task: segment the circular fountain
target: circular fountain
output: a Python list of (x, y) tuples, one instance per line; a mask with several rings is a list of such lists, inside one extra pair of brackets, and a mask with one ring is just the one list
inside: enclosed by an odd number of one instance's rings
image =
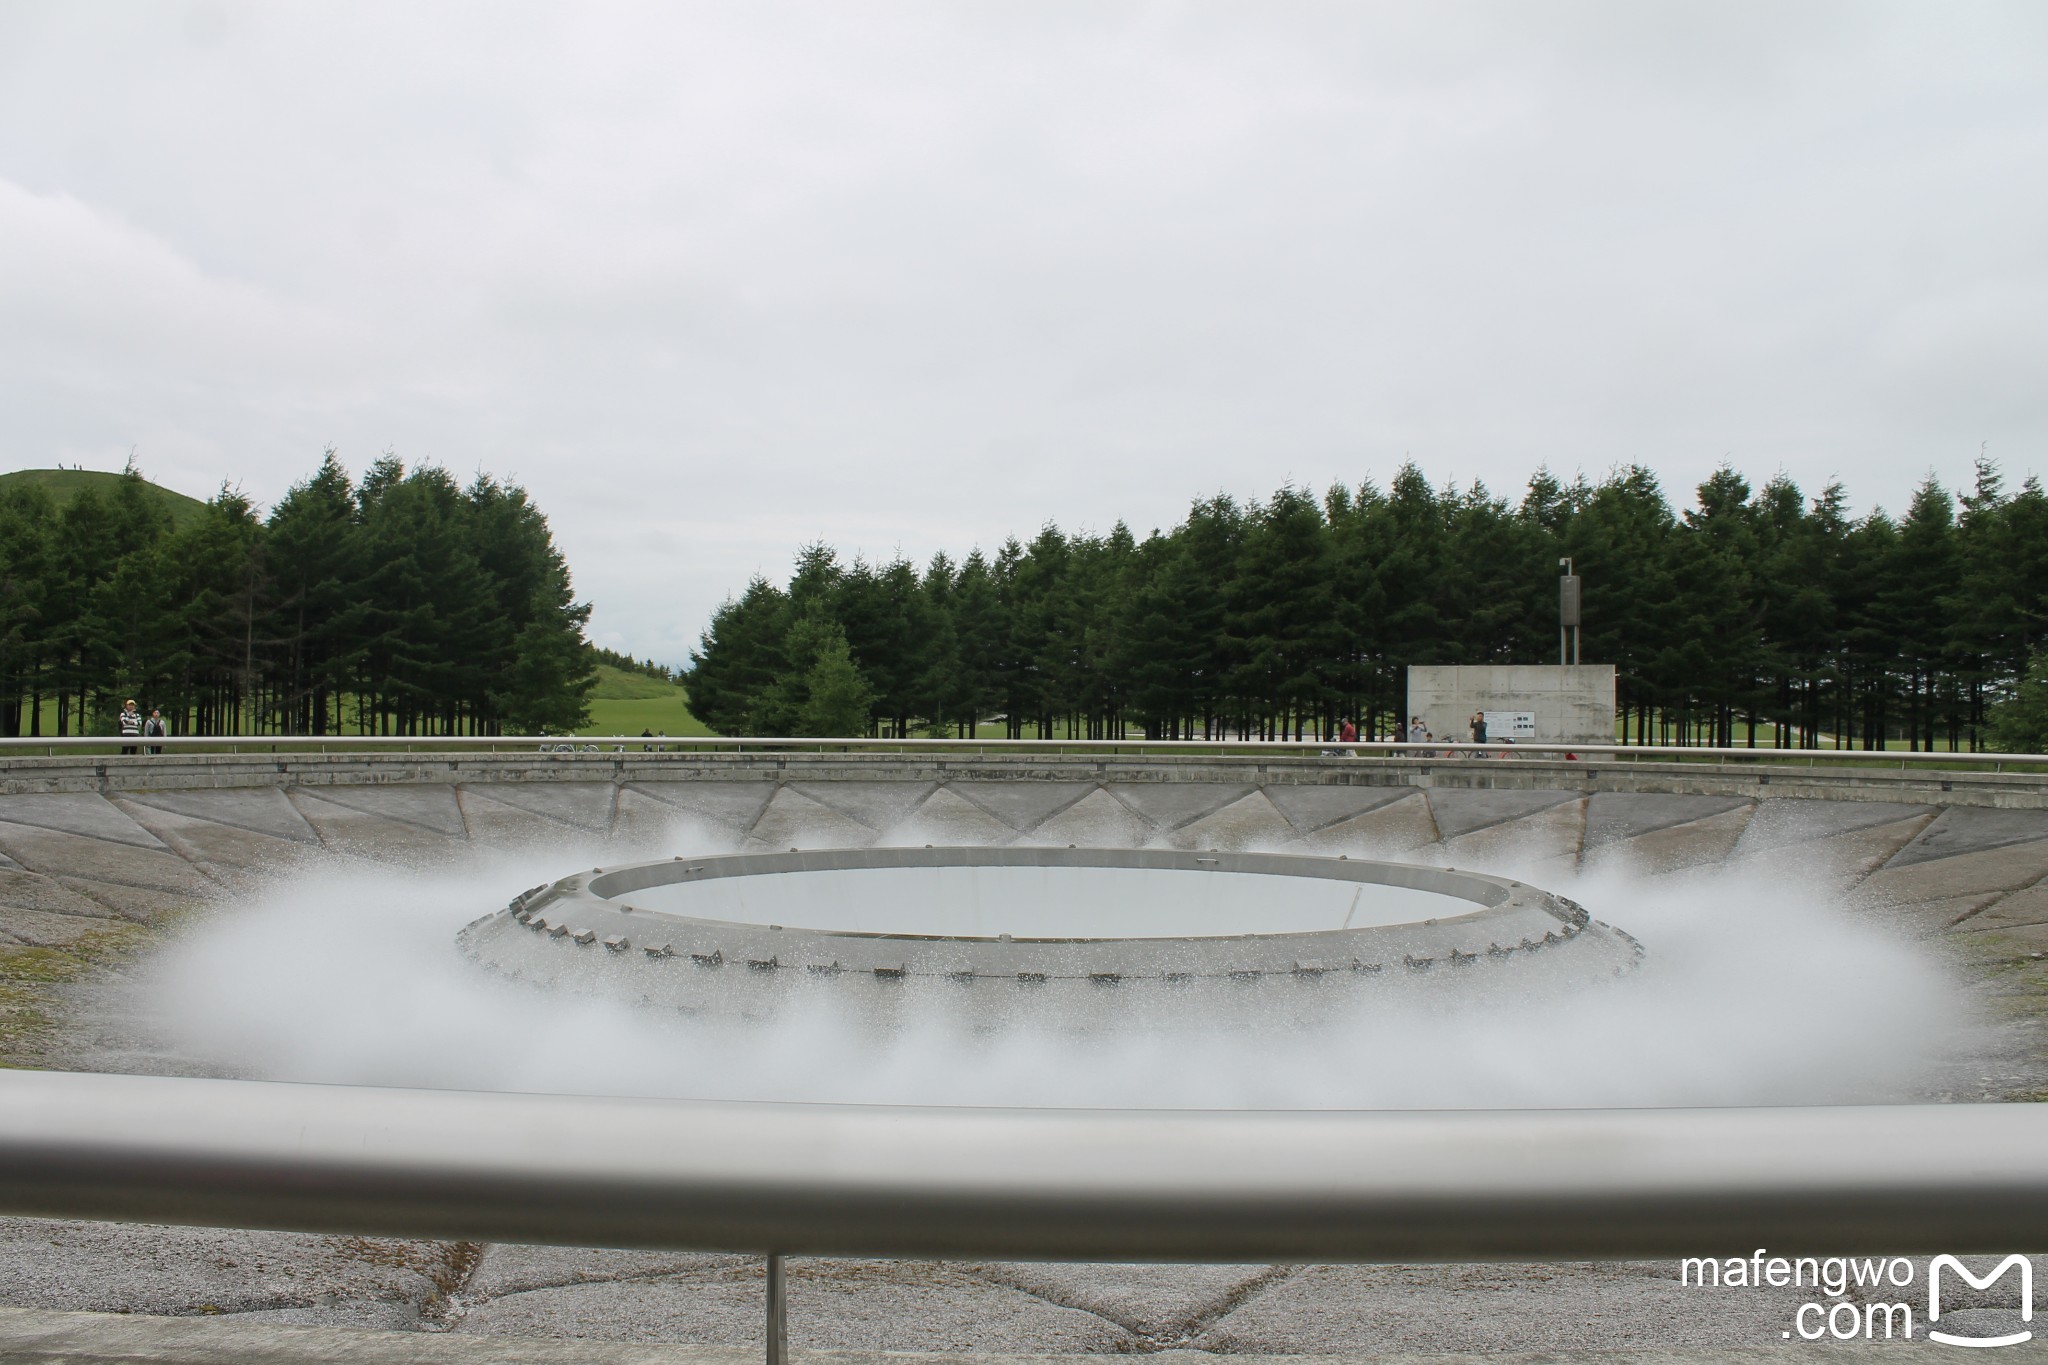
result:
[(1636, 966), (1642, 950), (1634, 940), (1559, 896), (1504, 877), (1401, 863), (1281, 854), (1025, 847), (859, 848), (664, 860), (583, 872), (528, 892), (460, 934), (467, 952), (503, 974), (552, 986), (585, 989), (687, 1010), (754, 1007), (791, 991), (829, 988), (855, 1003), (873, 1004), (936, 985), (979, 988), (987, 1002), (1056, 999), (1068, 1019), (1079, 1002), (1147, 995), (1229, 992), (1310, 985), (1397, 990), (1426, 983), (1493, 989), (1609, 977)]

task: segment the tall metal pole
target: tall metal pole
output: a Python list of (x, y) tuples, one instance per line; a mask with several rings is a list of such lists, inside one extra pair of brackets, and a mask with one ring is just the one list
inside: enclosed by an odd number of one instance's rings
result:
[[(1578, 629), (1580, 622), (1580, 580), (1574, 570), (1573, 559), (1562, 556), (1557, 563), (1565, 571), (1560, 579), (1559, 615), (1560, 633), (1560, 666), (1578, 662)], [(1572, 649), (1567, 651), (1568, 631)]]
[(787, 1365), (786, 1308), (787, 1295), (785, 1258), (780, 1254), (771, 1252), (766, 1259), (766, 1365)]

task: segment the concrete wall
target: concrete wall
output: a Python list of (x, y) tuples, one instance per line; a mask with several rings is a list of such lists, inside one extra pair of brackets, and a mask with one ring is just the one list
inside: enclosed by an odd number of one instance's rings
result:
[(1473, 711), (1535, 712), (1538, 743), (1614, 743), (1616, 676), (1613, 665), (1506, 665), (1502, 666), (1411, 666), (1408, 671), (1406, 715), (1421, 715), (1433, 736), (1463, 740)]
[(460, 832), (466, 819), (446, 805), (452, 791), (524, 791), (532, 801), (572, 792), (595, 809), (575, 811), (570, 824), (608, 828), (621, 792), (640, 791), (689, 805), (714, 792), (752, 814), (783, 786), (923, 792), (951, 786), (1059, 789), (1069, 801), (1097, 786), (1128, 794), (1191, 787), (1241, 795), (1252, 790), (1350, 788), (1367, 800), (1393, 789), (1711, 796), (1751, 801), (1772, 798), (2048, 811), (2048, 773), (1985, 771), (1997, 756), (1955, 755), (1956, 768), (1878, 764), (1826, 751), (1758, 751), (1755, 761), (1644, 761), (1612, 755), (1585, 755), (1580, 762), (1530, 751), (1509, 762), (1402, 756), (1343, 758), (1228, 752), (1233, 746), (1189, 745), (1187, 754), (870, 752), (349, 754), (0, 757), (0, 858), (4, 858), (9, 797), (97, 795), (116, 799), (182, 792), (224, 810), (265, 788), (354, 801), (437, 802), (439, 811), (406, 817), (413, 822)]

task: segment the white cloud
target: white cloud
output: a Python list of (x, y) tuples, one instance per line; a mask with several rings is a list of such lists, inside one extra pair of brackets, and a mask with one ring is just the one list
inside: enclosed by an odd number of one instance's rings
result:
[(152, 475), (201, 493), (226, 478), (272, 499), (332, 442), (357, 469), (381, 451), (519, 476), (549, 512), (607, 641), (677, 660), (714, 604), (815, 537), (874, 555), (960, 550), (1040, 525), (1170, 524), (1195, 495), (1385, 476), (1409, 454), (1438, 476), (1511, 489), (1541, 460), (1566, 471), (1642, 459), (1682, 491), (1725, 455), (1755, 476), (1846, 477), (1859, 502), (1896, 504), (1929, 467), (1957, 479), (1982, 441), (2016, 474), (2041, 465), (2048, 404), (2038, 380), (2048, 235), (2048, 26), (2035, 6), (1553, 4), (623, 5), (560, 7), (16, 5), (0, 12), (0, 388), (8, 462), (119, 464), (133, 445)]

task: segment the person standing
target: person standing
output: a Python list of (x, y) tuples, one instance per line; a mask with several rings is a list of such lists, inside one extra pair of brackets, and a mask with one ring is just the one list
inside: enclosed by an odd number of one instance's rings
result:
[[(125, 740), (140, 739), (143, 727), (143, 718), (134, 699), (127, 699), (117, 721), (120, 735)], [(138, 746), (131, 744), (124, 744), (121, 751), (125, 755), (131, 755), (140, 752)]]
[(1339, 737), (1340, 742), (1346, 744), (1355, 744), (1358, 740), (1358, 728), (1352, 720), (1347, 719), (1342, 722)]
[[(152, 709), (142, 728), (142, 733), (145, 738), (163, 738), (167, 736), (167, 727), (157, 707)], [(162, 745), (152, 745), (147, 747), (147, 752), (153, 755), (160, 755), (163, 751)]]

